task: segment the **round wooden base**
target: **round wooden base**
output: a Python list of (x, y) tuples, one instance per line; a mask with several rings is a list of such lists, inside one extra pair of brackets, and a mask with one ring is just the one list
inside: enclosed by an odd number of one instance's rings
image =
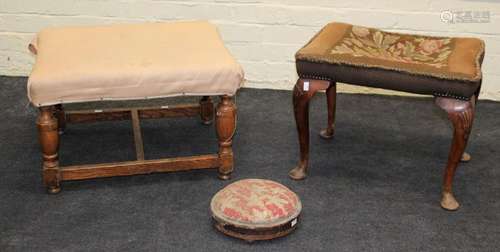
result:
[(228, 223), (224, 223), (213, 217), (215, 228), (221, 232), (229, 236), (244, 240), (250, 242), (261, 240), (269, 240), (285, 236), (289, 234), (296, 229), (298, 223), (299, 217), (295, 218), (287, 223), (281, 225), (268, 227), (251, 228), (239, 227)]

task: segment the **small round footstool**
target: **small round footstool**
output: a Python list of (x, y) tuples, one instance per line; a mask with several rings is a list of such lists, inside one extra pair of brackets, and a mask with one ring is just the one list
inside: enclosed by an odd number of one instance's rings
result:
[(245, 179), (233, 183), (222, 189), (212, 198), (211, 205), (211, 210), (216, 229), (227, 235), (248, 241), (263, 240), (268, 240), (284, 236), (292, 232), (297, 226), (298, 220), (302, 207), (299, 197), (289, 189), (283, 185), (273, 181), (260, 179)]

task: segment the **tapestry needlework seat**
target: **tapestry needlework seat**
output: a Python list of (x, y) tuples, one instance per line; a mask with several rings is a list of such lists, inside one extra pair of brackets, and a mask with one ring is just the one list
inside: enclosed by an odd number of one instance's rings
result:
[(484, 41), (475, 38), (437, 37), (387, 32), (377, 29), (341, 23), (329, 23), (296, 53), (296, 67), (299, 78), (294, 90), (294, 102), (295, 116), (298, 129), (301, 152), (299, 165), (289, 173), (293, 179), (305, 179), (309, 158), (309, 138), (308, 111), (309, 101), (318, 90), (326, 90), (328, 110), (328, 125), (320, 134), (324, 138), (332, 138), (334, 134), (336, 82), (380, 88), (434, 96), (437, 105), (446, 111), (454, 126), (454, 135), (443, 185), (442, 207), (449, 210), (455, 210), (459, 206), (452, 193), (452, 180), (459, 161), (468, 161), (471, 156), (464, 151), (473, 121), (475, 104), (480, 91), (482, 79), (481, 68), (485, 50)]

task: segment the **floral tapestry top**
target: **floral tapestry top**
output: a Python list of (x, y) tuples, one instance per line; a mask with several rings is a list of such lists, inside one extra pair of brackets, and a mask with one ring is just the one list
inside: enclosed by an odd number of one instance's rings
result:
[(380, 30), (357, 26), (353, 26), (346, 36), (339, 41), (331, 50), (330, 54), (349, 54), (355, 57), (360, 57), (364, 56), (369, 58), (399, 62), (405, 63), (422, 64), (439, 68), (446, 67), (448, 63), (448, 58), (452, 52), (452, 39), (448, 38), (443, 38), (405, 35), (380, 31)]
[(298, 216), (301, 210), (301, 202), (297, 195), (286, 187), (274, 181), (259, 179), (246, 179), (235, 182), (229, 185), (217, 193), (213, 198), (211, 204), (211, 208), (213, 216), (226, 222), (242, 226), (255, 227), (265, 227), (282, 224), (292, 220)]
[[(323, 27), (309, 42), (296, 53), (297, 69), (299, 75), (312, 77), (316, 76), (332, 78), (333, 74), (338, 76), (337, 80), (341, 81), (344, 68), (340, 72), (336, 72), (338, 66), (356, 67), (374, 69), (434, 78), (439, 79), (464, 81), (478, 83), (482, 78), (481, 67), (485, 51), (485, 42), (479, 38), (459, 37), (436, 37), (414, 34), (388, 32), (378, 29), (352, 25), (346, 23), (332, 22)], [(332, 68), (323, 68), (315, 70), (312, 65), (303, 63), (311, 63), (330, 64)], [(332, 70), (328, 73), (324, 72)]]

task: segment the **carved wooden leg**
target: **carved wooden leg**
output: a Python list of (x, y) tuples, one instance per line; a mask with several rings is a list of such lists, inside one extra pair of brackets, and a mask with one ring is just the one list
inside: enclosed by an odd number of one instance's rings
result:
[(213, 119), (214, 106), (212, 101), (210, 97), (208, 96), (204, 96), (200, 101), (200, 116), (203, 124), (208, 125), (212, 123)]
[(43, 157), (43, 180), (49, 193), (58, 193), (60, 190), (60, 178), (59, 169), (58, 152), (59, 144), (58, 123), (53, 114), (54, 108), (52, 107), (41, 107), (39, 116), (37, 122), (39, 132), (39, 136)]
[(58, 128), (59, 134), (63, 134), (66, 128), (66, 118), (63, 106), (62, 104), (59, 104), (54, 106), (54, 114), (57, 119), (58, 123)]
[[(474, 106), (476, 105), (475, 103), (478, 101), (481, 90), (482, 82), (482, 80), (481, 79), (479, 86), (479, 87), (475, 93), (474, 97)], [(463, 156), (462, 154), (461, 162), (462, 162), (466, 163), (470, 161), (472, 157), (471, 156), (470, 154), (464, 151)]]
[(233, 159), (232, 142), (232, 138), (235, 132), (236, 124), (236, 107), (233, 102), (232, 97), (226, 95), (221, 97), (221, 100), (217, 107), (216, 118), (216, 128), (219, 144), (219, 155), (220, 161), (219, 174), (219, 178), (225, 180), (229, 179), (231, 174), (233, 170)]
[(334, 134), (335, 126), (336, 101), (336, 83), (332, 82), (326, 91), (327, 104), (328, 108), (328, 122), (327, 127), (320, 132), (320, 136), (325, 139), (329, 139), (333, 138)]
[(448, 113), (449, 118), (453, 124), (454, 128), (454, 132), (452, 144), (449, 155), (446, 169), (444, 175), (443, 187), (441, 205), (445, 210), (456, 210), (460, 207), (454, 196), (452, 190), (452, 183), (456, 169), (464, 153), (473, 122), (475, 105), (475, 97), (472, 97), (470, 101), (465, 101), (448, 98), (437, 97), (436, 100), (436, 104)]
[(309, 158), (309, 102), (316, 92), (320, 90), (326, 90), (330, 85), (330, 81), (302, 79), (299, 79), (294, 87), (293, 98), (293, 102), (295, 118), (298, 131), (300, 147), (300, 160), (298, 166), (293, 169), (289, 172), (289, 176), (293, 179), (297, 180), (304, 179), (306, 176)]

